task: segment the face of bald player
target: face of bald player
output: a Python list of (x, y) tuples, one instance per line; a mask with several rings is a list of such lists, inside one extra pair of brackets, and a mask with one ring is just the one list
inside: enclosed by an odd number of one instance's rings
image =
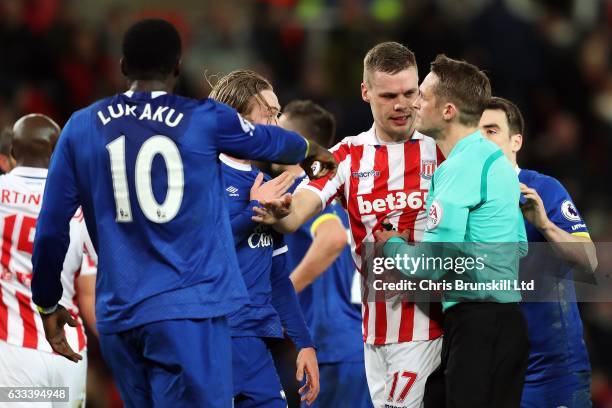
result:
[(411, 134), (413, 129), (414, 117), (413, 103), (418, 93), (418, 74), (414, 66), (394, 74), (377, 71), (368, 73), (368, 81), (361, 84), (362, 99), (370, 104), (378, 136), (382, 141), (397, 141), (406, 140)]
[(273, 125), (278, 125), (278, 119), (281, 108), (277, 97), (272, 90), (264, 90), (257, 95), (257, 97), (253, 97), (252, 109), (245, 117), (254, 124)]

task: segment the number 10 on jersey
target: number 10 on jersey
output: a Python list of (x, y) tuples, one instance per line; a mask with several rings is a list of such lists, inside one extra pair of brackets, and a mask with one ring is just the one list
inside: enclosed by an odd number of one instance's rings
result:
[[(141, 210), (147, 219), (156, 223), (165, 223), (174, 219), (180, 208), (183, 196), (184, 182), (184, 174), (182, 161), (179, 150), (174, 141), (166, 136), (156, 135), (146, 140), (141, 147), (137, 155), (133, 171), (135, 172), (134, 179), (136, 195)], [(116, 207), (116, 221), (123, 223), (133, 221), (132, 210), (128, 185), (127, 170), (125, 152), (125, 137), (123, 135), (106, 145), (110, 158), (113, 188)], [(167, 172), (167, 192), (163, 203), (158, 203), (153, 192), (151, 176), (153, 161), (158, 154), (163, 158)]]

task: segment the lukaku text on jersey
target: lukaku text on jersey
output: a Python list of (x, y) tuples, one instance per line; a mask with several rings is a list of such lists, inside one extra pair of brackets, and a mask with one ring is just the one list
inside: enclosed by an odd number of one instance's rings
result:
[(270, 126), (253, 126), (227, 106), (208, 99), (199, 101), (163, 92), (127, 92), (99, 101), (73, 114), (63, 130), (52, 159), (34, 247), (33, 297), (36, 304), (47, 308), (54, 305), (62, 295), (58, 277), (67, 244), (67, 222), (80, 203), (93, 242), (99, 257), (96, 306), (98, 328), (101, 333), (114, 333), (159, 320), (207, 318), (225, 315), (239, 308), (248, 298), (238, 269), (230, 227), (218, 157), (219, 152), (225, 151), (239, 157), (294, 163), (304, 160), (308, 145), (300, 135)]

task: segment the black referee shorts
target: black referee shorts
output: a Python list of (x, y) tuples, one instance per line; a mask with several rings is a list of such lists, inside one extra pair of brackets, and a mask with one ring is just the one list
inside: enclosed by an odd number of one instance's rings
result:
[(515, 303), (497, 303), (475, 302), (473, 303), (461, 303), (450, 308), (444, 314), (444, 334), (441, 365), (438, 372), (433, 374), (428, 381), (425, 399), (425, 408), (441, 407), (452, 408), (519, 408), (529, 352), (527, 325), (519, 305)]

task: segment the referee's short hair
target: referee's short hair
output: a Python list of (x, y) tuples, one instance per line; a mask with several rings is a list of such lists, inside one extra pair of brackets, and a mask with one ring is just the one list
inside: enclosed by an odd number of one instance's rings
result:
[(133, 24), (124, 34), (122, 46), (123, 58), (122, 66), (124, 75), (132, 80), (162, 80), (174, 73), (179, 62), (181, 54), (181, 41), (179, 33), (171, 23), (161, 19), (146, 19)]
[(492, 110), (500, 110), (504, 112), (508, 122), (510, 133), (510, 135), (519, 134), (524, 135), (524, 120), (520, 110), (515, 104), (508, 100), (504, 98), (498, 97), (492, 97), (488, 103), (485, 109)]
[(454, 103), (459, 113), (458, 118), (460, 123), (466, 126), (477, 126), (484, 110), (491, 96), (491, 87), (490, 82), (486, 74), (473, 65), (464, 61), (456, 60), (450, 58), (443, 54), (439, 54), (431, 64), (431, 72), (437, 76), (438, 82), (434, 90), (438, 104), (446, 102)]

